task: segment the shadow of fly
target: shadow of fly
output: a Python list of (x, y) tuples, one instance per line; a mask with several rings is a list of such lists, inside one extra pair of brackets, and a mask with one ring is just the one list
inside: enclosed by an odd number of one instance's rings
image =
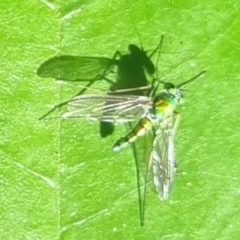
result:
[[(121, 89), (129, 89), (145, 87), (149, 82), (149, 78), (153, 79), (153, 75), (155, 72), (155, 66), (152, 61), (151, 58), (161, 46), (162, 42), (162, 40), (153, 52), (149, 55), (141, 48), (133, 44), (129, 44), (128, 49), (130, 53), (122, 55), (120, 51), (116, 51), (113, 57), (114, 58), (77, 56), (65, 55), (56, 56), (47, 60), (41, 64), (37, 71), (38, 76), (45, 78), (53, 78), (57, 81), (61, 80), (65, 82), (79, 83), (88, 82), (75, 96), (81, 95), (95, 82), (104, 80), (110, 85), (108, 89), (112, 92)], [(112, 124), (101, 122), (100, 127), (100, 133), (101, 137), (105, 137), (109, 135), (114, 131), (114, 127)], [(68, 104), (68, 100), (57, 105), (41, 117), (40, 120), (45, 118), (54, 111)], [(143, 90), (135, 90), (132, 94), (143, 94)], [(112, 72), (114, 76), (114, 80), (110, 79)]]
[[(109, 111), (104, 111), (99, 115), (95, 117), (85, 108), (86, 118), (90, 120), (96, 120), (100, 121), (100, 133), (101, 137), (105, 137), (113, 133), (115, 124), (119, 122), (127, 122), (127, 128), (132, 130), (133, 126), (132, 121), (138, 120), (139, 114), (135, 115), (133, 110), (133, 117), (131, 122), (129, 118), (124, 120), (125, 116), (121, 121), (121, 116), (116, 116), (116, 122), (112, 118), (108, 119), (106, 114), (112, 111), (112, 116), (116, 115), (117, 108), (112, 107), (112, 101), (121, 103), (126, 101), (127, 95), (136, 96), (134, 99), (140, 96), (147, 96), (154, 95), (157, 88), (150, 90), (149, 83), (154, 85), (155, 80), (154, 75), (157, 70), (152, 60), (153, 56), (158, 53), (157, 62), (162, 45), (163, 35), (157, 46), (150, 54), (137, 46), (132, 44), (128, 45), (128, 54), (123, 54), (119, 51), (116, 51), (113, 58), (76, 56), (66, 55), (62, 55), (51, 58), (40, 65), (37, 72), (40, 77), (47, 78), (51, 78), (68, 82), (77, 83), (87, 82), (87, 84), (72, 98), (57, 105), (41, 117), (40, 120), (48, 117), (54, 111), (68, 105), (71, 109), (75, 103), (79, 109), (81, 101), (77, 103), (76, 99), (83, 97), (84, 105), (90, 103), (89, 107), (97, 107), (99, 99), (106, 108), (110, 107)], [(145, 163), (147, 159), (143, 159), (139, 153), (142, 151), (142, 147), (136, 147), (136, 144), (132, 144), (135, 163), (136, 167), (137, 185), (139, 204), (140, 220), (142, 226), (144, 221), (144, 213), (145, 193), (141, 195), (141, 172), (147, 175)], [(109, 93), (105, 95), (82, 95), (95, 81), (105, 81), (109, 83)], [(62, 118), (81, 117), (77, 115), (72, 115), (72, 111), (67, 110), (65, 114), (63, 114)], [(115, 74), (114, 81), (108, 77)], [(146, 140), (145, 147), (150, 143)], [(142, 163), (140, 165), (140, 158)], [(93, 97), (92, 101), (89, 100)]]

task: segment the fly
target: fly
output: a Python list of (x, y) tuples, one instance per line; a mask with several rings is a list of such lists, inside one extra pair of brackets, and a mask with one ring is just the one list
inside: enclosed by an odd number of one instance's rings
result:
[[(81, 82), (85, 80), (89, 80), (87, 85), (71, 99), (57, 105), (39, 119), (44, 119), (51, 113), (57, 109), (61, 109), (65, 106), (70, 106), (68, 110), (61, 116), (64, 118), (84, 118), (95, 121), (100, 121), (100, 133), (101, 137), (105, 137), (111, 134), (114, 130), (115, 123), (128, 123), (129, 127), (133, 124), (130, 123), (140, 119), (151, 106), (149, 98), (142, 95), (149, 95), (148, 93), (150, 88), (149, 83), (155, 84), (153, 74), (158, 71), (151, 59), (156, 52), (158, 52), (157, 60), (159, 57), (160, 50), (162, 46), (163, 36), (162, 36), (156, 48), (149, 54), (135, 45), (131, 44), (128, 47), (129, 53), (122, 55), (118, 50), (114, 55), (112, 59), (108, 58), (94, 57), (57, 56), (43, 63), (38, 70), (38, 75), (42, 77), (50, 77), (67, 81), (77, 82)], [(106, 80), (110, 85), (110, 93), (103, 95), (82, 95), (87, 88), (94, 82), (100, 80)], [(140, 174), (138, 160), (134, 154), (136, 169), (138, 197), (139, 201), (139, 211), (141, 216), (143, 211), (141, 201)], [(115, 81), (109, 80), (108, 75), (114, 68), (116, 71), (116, 76)], [(125, 107), (122, 114), (119, 111), (119, 116), (113, 116), (119, 110)], [(126, 96), (123, 94), (133, 94)], [(97, 109), (98, 105), (99, 111)]]
[[(49, 114), (56, 109), (65, 106), (69, 107), (60, 117), (66, 119), (70, 118), (85, 119), (91, 121), (100, 121), (102, 126), (120, 123), (127, 123), (132, 127), (128, 134), (118, 139), (111, 149), (116, 153), (131, 144), (133, 148), (137, 175), (137, 181), (139, 181), (139, 171), (142, 167), (138, 159), (142, 158), (144, 173), (144, 187), (143, 194), (140, 196), (140, 184), (138, 183), (138, 187), (140, 218), (141, 225), (144, 225), (144, 212), (146, 185), (152, 185), (160, 200), (167, 199), (172, 186), (175, 166), (174, 145), (174, 137), (179, 120), (179, 114), (175, 111), (183, 98), (182, 87), (193, 81), (206, 71), (203, 71), (195, 77), (183, 83), (176, 85), (169, 83), (165, 83), (162, 91), (155, 95), (157, 87), (153, 90), (151, 95), (140, 89), (132, 92), (128, 95), (121, 94), (119, 89), (123, 89), (143, 87), (149, 84), (146, 74), (152, 76), (157, 71), (151, 59), (154, 53), (161, 47), (162, 38), (156, 49), (148, 56), (144, 50), (132, 44), (128, 45), (129, 54), (123, 55), (117, 50), (112, 59), (103, 57), (61, 56), (55, 57), (42, 64), (38, 70), (38, 75), (42, 77), (52, 77), (66, 81), (80, 82), (83, 81), (89, 81), (86, 87), (69, 100), (61, 103), (44, 115), (41, 119), (45, 118)], [(104, 79), (110, 83), (109, 94), (82, 94), (93, 82), (98, 81)], [(142, 150), (137, 149), (137, 145), (143, 138), (146, 143)], [(114, 69), (116, 73), (115, 81), (109, 80), (108, 76)], [(100, 131), (103, 137), (110, 134), (106, 134)], [(137, 121), (139, 122), (134, 126), (131, 125)], [(70, 67), (75, 67), (71, 71)]]
[(201, 73), (185, 82), (175, 86), (173, 83), (165, 83), (164, 89), (154, 97), (130, 95), (88, 94), (77, 96), (68, 101), (68, 110), (60, 116), (64, 119), (69, 118), (80, 118), (92, 121), (100, 121), (116, 123), (123, 123), (135, 121), (140, 118), (140, 119), (136, 126), (124, 137), (119, 139), (113, 146), (113, 151), (118, 151), (135, 141), (137, 138), (144, 135), (151, 130), (154, 126), (158, 126), (164, 120), (172, 117), (175, 113), (176, 108), (181, 102), (183, 98), (182, 89), (181, 87), (193, 81), (206, 71), (202, 71)]
[[(131, 144), (134, 144), (135, 141), (145, 135), (151, 135), (152, 137), (148, 151), (147, 162), (145, 158), (144, 189), (148, 183), (152, 183), (154, 190), (161, 201), (167, 199), (172, 186), (175, 166), (174, 147), (174, 136), (179, 120), (179, 115), (176, 111), (177, 107), (183, 100), (183, 87), (202, 75), (206, 71), (202, 71), (196, 76), (180, 84), (176, 85), (169, 83), (164, 83), (164, 89), (152, 97), (145, 96), (127, 95), (89, 94), (73, 97), (68, 103), (68, 110), (61, 115), (62, 119), (75, 118), (80, 118), (92, 121), (99, 121), (115, 123), (131, 123), (138, 120), (138, 122), (127, 135), (116, 141), (112, 148), (113, 151), (117, 152)], [(142, 212), (140, 217), (141, 219), (141, 225), (143, 225), (144, 219), (145, 189), (144, 190), (140, 208)], [(138, 153), (136, 153), (135, 158)]]

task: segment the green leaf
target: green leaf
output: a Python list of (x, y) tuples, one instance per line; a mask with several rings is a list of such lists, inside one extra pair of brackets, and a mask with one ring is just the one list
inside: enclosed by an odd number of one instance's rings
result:
[[(1, 106), (0, 117), (0, 180), (1, 218), (0, 239), (70, 239), (216, 239), (238, 239), (240, 232), (240, 221), (239, 208), (240, 190), (239, 145), (240, 133), (239, 116), (239, 44), (240, 40), (239, 27), (240, 20), (239, 16), (240, 4), (236, 1), (198, 1), (194, 0), (168, 1), (163, 0), (139, 1), (128, 0), (124, 1), (42, 1), (2, 1), (0, 5), (1, 27), (1, 47), (2, 58), (0, 70), (1, 76), (0, 95)], [(131, 149), (127, 148), (119, 153), (112, 152), (111, 147), (117, 139), (125, 134), (124, 126), (117, 126), (115, 133), (106, 139), (99, 138), (99, 124), (78, 120), (59, 120), (39, 121), (38, 118), (50, 109), (52, 105), (68, 99), (79, 91), (79, 85), (70, 84), (58, 85), (54, 80), (38, 77), (37, 71), (43, 62), (58, 55), (64, 55), (112, 58), (116, 51), (126, 54), (128, 44), (134, 44), (150, 52), (156, 47), (162, 35), (165, 35), (158, 66), (157, 75), (161, 80), (178, 84), (196, 75), (203, 70), (208, 71), (205, 75), (187, 87), (184, 104), (179, 110), (182, 116), (176, 139), (176, 153), (178, 168), (169, 201), (160, 202), (152, 191), (148, 191), (144, 226), (140, 228), (139, 219), (135, 167)], [(94, 83), (93, 87), (107, 88), (107, 83), (102, 81)]]

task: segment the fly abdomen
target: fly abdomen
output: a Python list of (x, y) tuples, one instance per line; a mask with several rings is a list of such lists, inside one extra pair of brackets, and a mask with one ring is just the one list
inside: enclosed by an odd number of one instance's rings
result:
[(134, 142), (138, 137), (142, 136), (148, 132), (152, 127), (153, 123), (152, 122), (149, 118), (145, 117), (146, 118), (142, 118), (138, 123), (132, 130), (132, 131), (128, 133), (125, 137), (119, 139), (113, 146), (113, 151), (119, 151), (123, 148), (125, 147), (130, 143)]

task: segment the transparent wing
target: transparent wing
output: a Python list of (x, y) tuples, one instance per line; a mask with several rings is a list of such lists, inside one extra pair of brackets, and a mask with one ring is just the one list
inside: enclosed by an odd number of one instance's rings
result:
[(101, 57), (88, 57), (78, 56), (64, 55), (60, 55), (49, 59), (41, 64), (37, 71), (38, 76), (45, 78), (54, 78), (58, 80), (71, 81), (89, 81), (98, 79), (102, 79), (111, 69), (115, 65), (115, 60), (113, 59)]
[(155, 137), (153, 141), (152, 151), (151, 151), (149, 163), (149, 172), (148, 181), (152, 181), (156, 192), (161, 200), (167, 199), (172, 185), (175, 170), (176, 166), (175, 166), (174, 143), (174, 137), (176, 129), (180, 119), (179, 115), (175, 114), (170, 117), (163, 120), (160, 124), (155, 134)]
[(111, 122), (120, 123), (134, 121), (145, 114), (148, 109), (152, 108), (152, 99), (144, 96), (110, 95), (87, 94), (74, 97), (68, 102), (69, 110), (62, 114), (62, 118), (84, 118), (89, 120)]

